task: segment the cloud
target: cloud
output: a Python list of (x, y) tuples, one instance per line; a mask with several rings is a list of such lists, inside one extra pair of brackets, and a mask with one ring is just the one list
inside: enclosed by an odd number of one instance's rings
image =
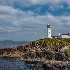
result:
[(6, 40), (6, 38), (0, 38), (0, 40)]
[(55, 16), (49, 13), (47, 13), (44, 15), (38, 15), (34, 16), (34, 12), (32, 11), (25, 11), (27, 12), (17, 9), (16, 9), (10, 6), (0, 6), (0, 11), (1, 15), (0, 13), (0, 19), (1, 23), (0, 24), (3, 25), (3, 24), (6, 25), (4, 24), (9, 25), (19, 27), (23, 25), (23, 26), (26, 25), (33, 25), (37, 23), (38, 24), (43, 24), (52, 23), (50, 24), (55, 23), (56, 24), (57, 22), (58, 26), (60, 22), (62, 24), (63, 22), (63, 24), (67, 23), (67, 25), (69, 21), (70, 23), (70, 16)]
[[(46, 13), (46, 11), (51, 13), (51, 14), (54, 14), (54, 15), (64, 15), (64, 12), (69, 12), (69, 9), (70, 9), (70, 3), (69, 0), (0, 0), (1, 1), (0, 4), (1, 6), (3, 6), (3, 8), (5, 8), (5, 13), (12, 15), (13, 14), (14, 15), (14, 18), (16, 16), (20, 17), (22, 15), (23, 18), (23, 15), (25, 15), (28, 16), (29, 14), (26, 15), (25, 13), (27, 13), (27, 12), (31, 12), (31, 15), (33, 13), (33, 15), (42, 15)], [(17, 23), (20, 23), (16, 21), (16, 22), (14, 21), (14, 23), (15, 25), (19, 25)], [(10, 8), (10, 11), (8, 13), (6, 11), (8, 11), (8, 8)], [(69, 15), (69, 14), (66, 14), (66, 15)], [(16, 19), (19, 19), (19, 18), (16, 18)], [(19, 12), (19, 10), (21, 11)], [(19, 13), (20, 15), (18, 15)], [(5, 7), (8, 7), (8, 8)], [(13, 9), (13, 8), (15, 8)], [(26, 11), (28, 11), (26, 12)], [(45, 7), (44, 6), (45, 6)], [(2, 9), (2, 8), (1, 8)], [(15, 9), (15, 10), (14, 10)], [(61, 10), (61, 11), (60, 11)], [(59, 12), (58, 12), (59, 11)], [(3, 12), (2, 13), (3, 13)], [(21, 14), (20, 14), (21, 13)], [(21, 18), (20, 18), (21, 19)], [(22, 22), (21, 22), (22, 23)]]
[[(15, 8), (22, 9), (22, 10), (26, 8), (30, 8), (30, 7), (37, 6), (38, 4), (39, 8), (37, 8), (33, 11), (35, 11), (39, 13), (40, 13), (41, 9), (42, 10), (41, 6), (45, 6), (44, 5), (48, 7), (50, 9), (48, 10), (54, 11), (60, 9), (65, 9), (63, 8), (70, 9), (70, 0), (0, 0), (0, 5), (7, 6), (11, 6)], [(14, 13), (13, 9), (11, 12), (10, 10), (10, 13), (13, 12), (12, 14), (14, 14)], [(7, 10), (6, 8), (5, 10)], [(29, 9), (29, 10), (30, 10), (31, 9)], [(16, 11), (17, 13), (17, 10)], [(40, 12), (38, 12), (38, 11), (39, 11)]]
[(2, 13), (6, 14), (10, 14), (13, 15), (19, 12), (18, 11), (17, 9), (14, 9), (10, 6), (6, 6), (0, 5), (0, 13), (4, 14)]
[[(21, 26), (21, 25), (25, 25), (25, 24), (35, 24), (36, 22), (38, 24), (56, 23), (59, 24), (59, 23), (67, 23), (67, 22), (70, 22), (70, 16), (54, 16), (49, 13), (49, 14), (45, 14), (45, 15), (36, 15), (36, 16), (34, 16), (34, 12), (33, 11), (27, 11), (26, 13), (25, 11), (19, 10), (18, 9), (14, 9), (13, 7), (9, 8), (8, 6), (5, 6), (5, 9), (4, 8), (3, 9), (0, 9), (0, 13), (2, 11), (4, 13), (0, 14), (0, 20), (2, 22), (2, 24), (10, 24), (14, 26)], [(8, 10), (5, 10), (6, 8), (8, 8)], [(12, 10), (14, 11), (12, 12)], [(5, 12), (7, 12), (5, 13)], [(8, 14), (8, 13), (10, 13)], [(12, 8), (12, 9), (11, 8)], [(11, 10), (11, 11), (10, 11)], [(1, 24), (1, 23), (0, 23)]]
[(14, 6), (15, 4), (19, 6), (24, 6), (37, 5), (53, 5), (54, 6), (55, 5), (64, 4), (64, 3), (68, 5), (70, 5), (70, 0), (0, 0), (0, 4), (3, 5), (5, 5)]
[(6, 26), (4, 27), (0, 26), (0, 33), (6, 33), (4, 34), (9, 33), (7, 34), (12, 33), (16, 33), (21, 31), (21, 29), (17, 27), (10, 27)]
[[(20, 10), (22, 9), (15, 8), (11, 6), (8, 6), (0, 5), (0, 33), (5, 33), (2, 35), (5, 35), (3, 36), (7, 38), (5, 39), (9, 38), (5, 36), (9, 35), (10, 40), (11, 39), (18, 38), (19, 35), (21, 40), (23, 36), (23, 38), (28, 38), (28, 36), (30, 40), (31, 36), (33, 40), (38, 39), (42, 37), (47, 37), (47, 26), (45, 25), (50, 24), (52, 27), (52, 32), (53, 34), (57, 34), (59, 32), (63, 33), (64, 31), (65, 33), (70, 31), (69, 29), (66, 29), (70, 27), (70, 22), (69, 24), (70, 20), (70, 16), (65, 16), (63, 15), (59, 16), (55, 16), (48, 12), (48, 14), (46, 11), (46, 14), (40, 15), (35, 15), (34, 11), (29, 11), (31, 10), (26, 11)], [(13, 35), (12, 38), (10, 38), (11, 36), (12, 35)], [(2, 36), (1, 34), (0, 36)]]
[(32, 4), (43, 4), (41, 5), (46, 4), (58, 4), (62, 1), (60, 0), (52, 0), (54, 1), (50, 0), (30, 0)]

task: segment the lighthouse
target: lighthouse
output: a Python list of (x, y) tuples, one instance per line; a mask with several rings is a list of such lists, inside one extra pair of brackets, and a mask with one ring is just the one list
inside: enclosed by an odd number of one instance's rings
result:
[(48, 23), (47, 28), (47, 37), (50, 38), (51, 38), (51, 27)]

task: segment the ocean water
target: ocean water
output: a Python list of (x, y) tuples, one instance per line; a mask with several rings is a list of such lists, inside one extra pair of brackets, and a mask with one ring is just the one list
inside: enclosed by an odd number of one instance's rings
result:
[(20, 58), (13, 58), (1, 57), (0, 55), (0, 70), (31, 70), (35, 67), (42, 66), (43, 63), (40, 62), (36, 63), (27, 63), (24, 61), (20, 60)]
[(17, 47), (23, 44), (26, 44), (32, 42), (30, 41), (13, 41), (11, 42), (7, 41), (9, 42), (5, 41), (0, 41), (0, 48), (8, 48)]
[(0, 44), (0, 48), (8, 48), (17, 47), (22, 44)]

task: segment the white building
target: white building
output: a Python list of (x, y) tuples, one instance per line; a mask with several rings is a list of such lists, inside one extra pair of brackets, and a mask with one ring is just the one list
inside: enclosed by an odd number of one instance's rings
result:
[(61, 38), (70, 38), (69, 33), (67, 34), (62, 34)]
[(47, 28), (47, 37), (50, 38), (70, 38), (69, 33), (67, 34), (62, 34), (62, 36), (59, 32), (58, 36), (51, 36), (51, 27), (48, 23)]
[(51, 38), (51, 27), (48, 23), (47, 28), (47, 34), (48, 38)]

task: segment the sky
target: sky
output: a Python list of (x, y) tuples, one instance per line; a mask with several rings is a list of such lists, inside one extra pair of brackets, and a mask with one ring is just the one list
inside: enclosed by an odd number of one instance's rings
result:
[(14, 40), (18, 41), (16, 40), (21, 41), (31, 41), (40, 39), (48, 37), (47, 36), (47, 24), (50, 24), (52, 29), (52, 35), (58, 35), (59, 33), (63, 34), (64, 33), (70, 33), (70, 0), (0, 0), (0, 40)]

